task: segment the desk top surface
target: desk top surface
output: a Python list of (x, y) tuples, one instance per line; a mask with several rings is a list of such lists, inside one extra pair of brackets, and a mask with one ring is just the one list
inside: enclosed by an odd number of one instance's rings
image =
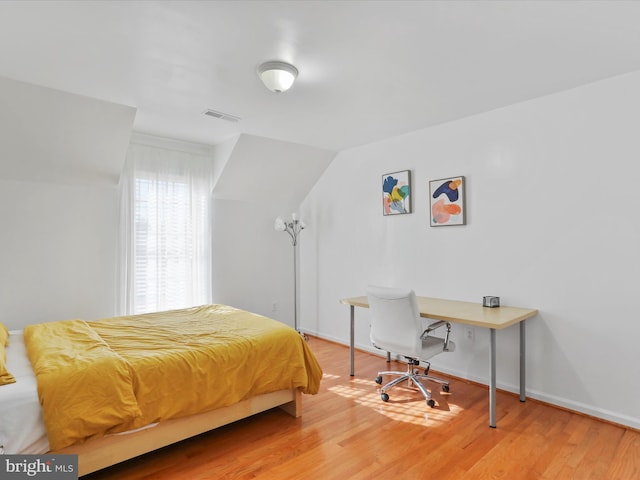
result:
[[(503, 306), (493, 308), (485, 307), (478, 303), (449, 300), (426, 297), (417, 297), (421, 317), (443, 320), (488, 328), (502, 329), (520, 322), (532, 317), (538, 313), (537, 309)], [(365, 296), (342, 299), (341, 303), (348, 305), (369, 308), (368, 300)]]

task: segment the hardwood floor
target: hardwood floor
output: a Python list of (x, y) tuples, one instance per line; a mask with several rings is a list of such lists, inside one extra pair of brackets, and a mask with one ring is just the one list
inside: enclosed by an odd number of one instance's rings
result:
[[(424, 479), (580, 479), (640, 479), (640, 433), (530, 400), (522, 404), (515, 395), (498, 391), (497, 430), (488, 427), (488, 388), (452, 378), (450, 394), (441, 393), (435, 384), (429, 386), (438, 405), (431, 410), (418, 392), (396, 386), (390, 393), (391, 399), (387, 404), (381, 401), (373, 379), (378, 369), (388, 369), (384, 358), (356, 351), (356, 377), (349, 377), (349, 348), (311, 337), (309, 343), (323, 367), (324, 375), (320, 393), (314, 396), (303, 396), (303, 417), (296, 420), (278, 409), (269, 411), (87, 476), (82, 480), (185, 479), (369, 479), (373, 478)], [(404, 369), (404, 365), (391, 363), (393, 369)]]

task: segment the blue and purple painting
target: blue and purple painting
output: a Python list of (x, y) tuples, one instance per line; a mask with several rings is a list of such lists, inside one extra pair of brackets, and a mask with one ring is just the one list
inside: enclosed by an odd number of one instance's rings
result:
[(383, 175), (382, 181), (383, 207), (383, 215), (391, 215), (411, 213), (410, 196), (410, 170), (398, 172), (390, 174)]

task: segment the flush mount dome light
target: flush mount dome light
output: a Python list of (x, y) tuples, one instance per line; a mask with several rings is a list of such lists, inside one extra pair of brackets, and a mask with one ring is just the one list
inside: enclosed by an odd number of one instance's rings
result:
[(261, 64), (258, 68), (258, 75), (266, 87), (270, 90), (277, 93), (281, 93), (288, 90), (293, 84), (298, 74), (298, 70), (294, 66), (284, 62), (278, 61), (271, 61)]

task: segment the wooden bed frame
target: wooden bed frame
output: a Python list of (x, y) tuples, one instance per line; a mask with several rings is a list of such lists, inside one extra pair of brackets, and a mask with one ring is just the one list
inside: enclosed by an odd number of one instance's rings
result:
[(301, 417), (301, 393), (299, 389), (282, 390), (250, 398), (230, 406), (182, 418), (168, 420), (158, 424), (154, 427), (140, 430), (131, 433), (111, 435), (90, 440), (82, 444), (73, 445), (53, 453), (78, 455), (78, 475), (82, 476), (163, 447), (267, 410), (279, 407), (295, 418)]

